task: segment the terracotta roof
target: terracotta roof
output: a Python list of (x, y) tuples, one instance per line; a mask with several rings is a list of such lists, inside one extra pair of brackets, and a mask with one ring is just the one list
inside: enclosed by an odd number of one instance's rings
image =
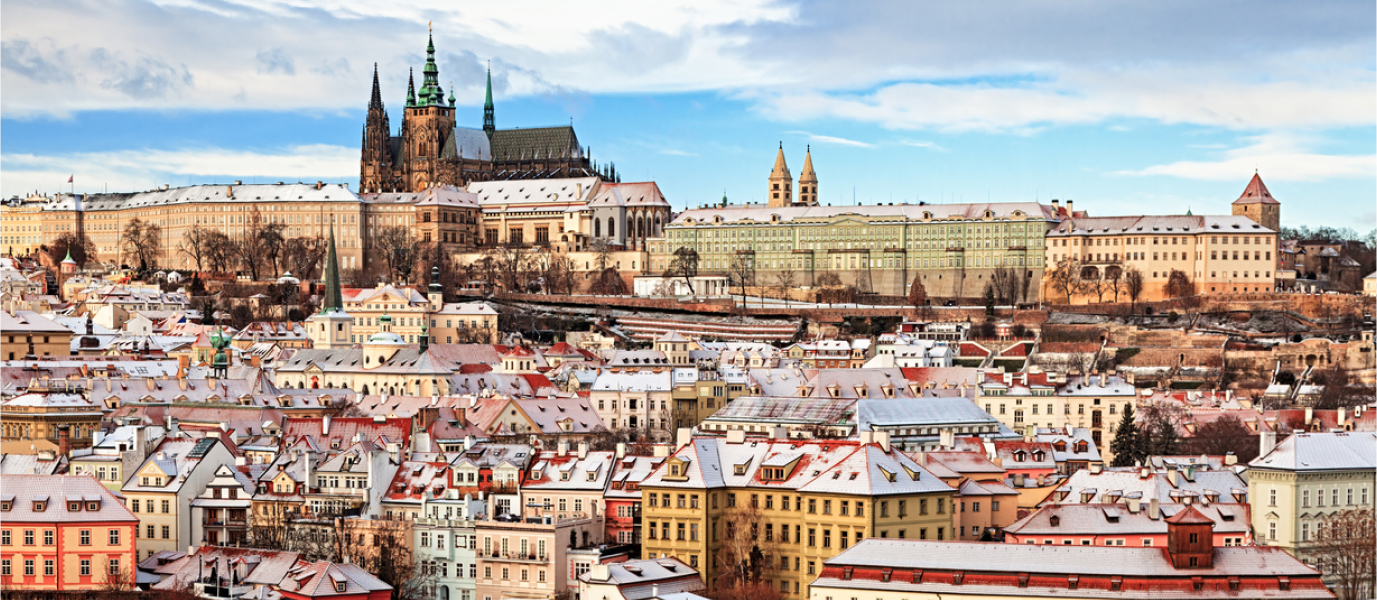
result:
[(1187, 505), (1185, 509), (1166, 519), (1167, 523), (1180, 524), (1208, 524), (1213, 525), (1214, 521), (1205, 516), (1193, 506)]
[(1255, 173), (1254, 177), (1250, 181), (1240, 197), (1232, 203), (1235, 204), (1253, 204), (1257, 203), (1266, 204), (1279, 204), (1279, 202), (1273, 198), (1269, 191), (1261, 179), (1259, 174)]

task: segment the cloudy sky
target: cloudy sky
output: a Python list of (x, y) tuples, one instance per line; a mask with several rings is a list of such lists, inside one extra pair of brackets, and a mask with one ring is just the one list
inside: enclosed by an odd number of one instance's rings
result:
[(357, 181), (360, 137), (374, 62), (380, 70), (385, 103), (399, 125), (408, 69), (423, 66), (427, 22), (433, 22), (441, 82), (457, 92), (461, 122), (480, 127), (483, 65), (492, 63), (499, 128), (573, 123), (598, 162), (615, 162), (625, 181), (654, 179), (678, 209), (721, 199), (762, 202), (775, 150), (782, 141), (795, 176), (811, 144), (824, 203), (1007, 201), (1071, 199), (1094, 215), (1182, 211), (1226, 213), (1256, 168), (1283, 205), (1283, 223), (1353, 227), (1365, 232), (1377, 225), (1377, 10), (1372, 2), (979, 1), (808, 2), (737, 0), (602, 1), (598, 2), (301, 0), (5, 0), (0, 18), (0, 195), (63, 191), (71, 174), (78, 193), (226, 181)]

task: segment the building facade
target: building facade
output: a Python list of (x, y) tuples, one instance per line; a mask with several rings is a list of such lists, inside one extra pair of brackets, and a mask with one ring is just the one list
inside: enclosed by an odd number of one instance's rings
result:
[(0, 493), (0, 584), (7, 590), (63, 590), (132, 589), (137, 558), (135, 547), (135, 529), (139, 523), (138, 518), (122, 505), (117, 496), (87, 475), (4, 475), (4, 489)]

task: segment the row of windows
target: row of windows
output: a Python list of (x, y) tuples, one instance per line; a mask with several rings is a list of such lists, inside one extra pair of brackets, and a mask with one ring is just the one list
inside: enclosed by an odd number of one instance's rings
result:
[[(146, 513), (151, 513), (160, 512), (163, 514), (170, 514), (170, 501), (165, 499), (160, 501), (160, 511), (155, 511), (155, 507), (154, 500), (148, 499), (146, 504), (141, 503), (141, 499), (130, 499), (130, 510), (134, 513), (139, 513), (142, 505), (147, 508)], [(144, 477), (143, 485), (148, 485), (148, 478)], [(155, 479), (161, 480), (160, 477)]]

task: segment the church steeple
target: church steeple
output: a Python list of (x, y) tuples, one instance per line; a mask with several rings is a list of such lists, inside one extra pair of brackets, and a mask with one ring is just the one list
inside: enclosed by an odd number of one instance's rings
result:
[(781, 141), (772, 173), (769, 178), (768, 207), (785, 207), (793, 205), (793, 180), (786, 163)]
[(435, 61), (435, 51), (432, 32), (428, 37), (427, 54), (427, 61), (423, 71), (423, 83), (420, 93), (419, 103), (423, 106), (444, 104), (443, 92), (438, 81), (438, 67)]
[(414, 83), (414, 69), (409, 69), (408, 85), (406, 105), (408, 107), (412, 107), (416, 106), (416, 97)]
[(321, 314), (337, 312), (343, 312), (342, 294), (340, 282), (336, 244), (333, 225), (331, 225), (328, 240), (327, 260), (325, 276), (325, 288), (322, 303)]
[(799, 186), (798, 193), (798, 205), (814, 206), (818, 205), (818, 200), (817, 177), (814, 171), (811, 159), (811, 148), (808, 147), (803, 168), (798, 182)]
[(375, 66), (372, 84), (372, 91), (369, 106), (369, 110), (377, 109), (381, 109), (383, 106), (381, 95), (378, 68), (376, 61)]
[(492, 92), (491, 67), (490, 61), (487, 70), (486, 95), (483, 112), (483, 130), (491, 142), (495, 129), (494, 106)]

